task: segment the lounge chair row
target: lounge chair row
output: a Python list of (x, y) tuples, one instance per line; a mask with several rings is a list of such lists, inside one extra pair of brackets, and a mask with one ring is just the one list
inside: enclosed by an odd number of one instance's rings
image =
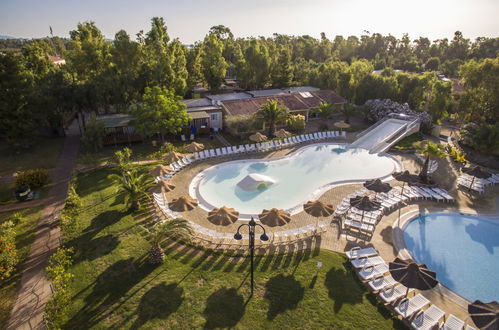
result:
[(466, 174), (463, 174), (458, 177), (457, 182), (459, 188), (466, 191), (472, 190), (481, 194), (485, 193), (486, 187), (499, 183), (499, 175), (493, 174), (490, 178), (486, 179), (478, 178), (474, 178)]
[(362, 211), (350, 206), (350, 198), (365, 194), (367, 190), (363, 188), (350, 195), (346, 196), (338, 206), (335, 211), (335, 215), (344, 217), (342, 224), (344, 228), (350, 229), (352, 228), (371, 235), (374, 231), (376, 225), (383, 215), (383, 214), (401, 206), (411, 201), (424, 199), (427, 200), (435, 200), (439, 202), (453, 202), (454, 198), (446, 191), (440, 188), (436, 188), (409, 186), (403, 188), (399, 186), (394, 188), (388, 193), (378, 193), (375, 198), (381, 205), (381, 209), (371, 212), (362, 212)]
[(163, 214), (169, 218), (179, 218), (179, 214), (171, 210), (168, 205), (168, 202), (162, 193), (153, 193), (153, 197), (156, 204)]
[(361, 247), (355, 247), (345, 253), (353, 267), (357, 269), (357, 273), (359, 277), (380, 300), (410, 325), (412, 329), (425, 330), (433, 329), (436, 327), (447, 330), (474, 330), (474, 328), (468, 325), (465, 328), (465, 323), (455, 316), (451, 314), (447, 317), (444, 311), (434, 305), (426, 298), (420, 294), (414, 294), (414, 289), (409, 289), (405, 286), (397, 282), (389, 273), (389, 268), (387, 264), (379, 254), (373, 247), (359, 248)]
[(330, 131), (320, 132), (300, 135), (282, 139), (283, 140), (273, 140), (266, 142), (252, 144), (248, 144), (218, 148), (206, 150), (194, 153), (194, 160), (200, 160), (208, 158), (228, 156), (244, 153), (263, 151), (267, 151), (279, 149), (297, 144), (316, 140), (320, 140), (334, 138), (346, 138), (346, 132)]

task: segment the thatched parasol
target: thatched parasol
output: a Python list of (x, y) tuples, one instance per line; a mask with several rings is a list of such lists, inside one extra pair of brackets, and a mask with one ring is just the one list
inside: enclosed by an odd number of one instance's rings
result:
[(174, 170), (169, 166), (165, 165), (157, 165), (157, 166), (150, 170), (149, 173), (154, 177), (156, 177), (164, 175)]
[(280, 129), (274, 133), (275, 136), (279, 138), (285, 138), (293, 136), (291, 135), (293, 134), (283, 129)]
[(374, 180), (369, 180), (364, 183), (364, 187), (369, 190), (375, 192), (375, 198), (377, 194), (381, 192), (385, 193), (389, 192), (392, 188), (390, 184), (388, 183), (383, 183), (380, 179), (376, 179)]
[(170, 152), (170, 153), (166, 155), (163, 159), (165, 162), (172, 163), (181, 160), (183, 157), (183, 155), (179, 153), (175, 152)]
[(189, 144), (185, 147), (186, 152), (192, 153), (200, 151), (204, 149), (205, 148), (203, 144), (195, 142), (193, 142)]
[(362, 211), (361, 220), (362, 221), (365, 212), (371, 212), (379, 209), (381, 205), (380, 203), (372, 200), (367, 196), (358, 196), (350, 199), (350, 206), (358, 209)]
[(249, 135), (249, 139), (254, 142), (262, 142), (267, 140), (267, 136), (264, 135), (259, 132), (258, 132), (254, 134), (250, 136)]
[(468, 306), (468, 311), (473, 321), (478, 328), (485, 330), (495, 330), (499, 329), (499, 303), (495, 301), (488, 303), (484, 303), (479, 300), (477, 300)]
[(304, 204), (304, 211), (309, 214), (315, 217), (325, 217), (329, 216), (334, 213), (334, 208), (329, 204), (324, 203), (318, 200), (314, 200), (316, 201), (308, 201), (308, 202)]
[(264, 209), (260, 215), (259, 213), (259, 218), (262, 223), (266, 225), (271, 227), (284, 225), (290, 222), (291, 218), (289, 214), (283, 210), (281, 209), (272, 208), (271, 210)]
[(229, 225), (237, 221), (239, 214), (235, 209), (224, 206), (223, 206), (219, 208), (215, 208), (208, 213), (208, 215), (207, 219), (214, 224), (219, 225)]
[(392, 277), (397, 281), (407, 287), (407, 294), (410, 288), (414, 288), (420, 290), (427, 290), (435, 287), (438, 283), (435, 272), (429, 270), (426, 265), (417, 263), (411, 259), (403, 260), (397, 257), (394, 261), (389, 263), (389, 270)]
[(342, 130), (343, 129), (349, 128), (352, 126), (344, 121), (339, 121), (334, 123), (334, 126), (340, 129), (340, 133)]
[(473, 177), (469, 188), (471, 191), (471, 188), (474, 182), (475, 178), (486, 179), (487, 179), (492, 175), (481, 168), (479, 166), (475, 166), (473, 167), (468, 168), (464, 168), (463, 167), (462, 172), (467, 174)]
[(189, 211), (195, 208), (198, 204), (197, 200), (196, 200), (189, 196), (183, 196), (173, 200), (169, 203), (169, 208), (173, 211), (180, 212)]
[(403, 183), (400, 196), (401, 195), (402, 196), (404, 189), (405, 184), (407, 183), (409, 184), (420, 183), (420, 179), (418, 175), (410, 174), (408, 170), (401, 172), (395, 172), (392, 174), (394, 178), (398, 181)]

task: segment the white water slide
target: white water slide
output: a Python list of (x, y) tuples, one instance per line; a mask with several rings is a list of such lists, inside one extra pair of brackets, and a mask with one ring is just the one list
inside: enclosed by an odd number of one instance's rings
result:
[(415, 117), (398, 114), (390, 114), (366, 130), (357, 135), (357, 140), (352, 143), (352, 146), (366, 149), (373, 153), (379, 153), (387, 150), (398, 141), (407, 136), (419, 131), (419, 119)]

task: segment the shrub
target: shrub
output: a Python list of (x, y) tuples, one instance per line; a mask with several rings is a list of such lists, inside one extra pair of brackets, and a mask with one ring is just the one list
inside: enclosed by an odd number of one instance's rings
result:
[(35, 169), (23, 171), (18, 174), (16, 178), (16, 187), (20, 187), (26, 185), (33, 189), (37, 189), (43, 186), (48, 183), (49, 176), (47, 171), (43, 169)]
[(286, 121), (287, 127), (290, 131), (297, 133), (304, 131), (306, 125), (305, 118), (303, 115), (290, 115)]
[(71, 185), (68, 192), (68, 196), (66, 200), (65, 209), (77, 209), (81, 207), (82, 205), (81, 199), (79, 195), (78, 195), (74, 186), (75, 185)]
[(16, 266), (19, 261), (17, 250), (15, 244), (15, 233), (13, 229), (14, 223), (11, 221), (5, 221), (0, 227), (0, 281), (4, 280), (10, 277)]
[(103, 122), (96, 119), (95, 115), (93, 115), (86, 125), (85, 131), (81, 137), (81, 142), (84, 149), (89, 150), (97, 151), (103, 148), (103, 141), (106, 134), (105, 131), (105, 126)]
[(496, 125), (483, 123), (477, 125), (471, 124), (466, 126), (462, 129), (460, 133), (463, 138), (463, 142), (467, 145), (476, 150), (482, 153), (492, 155), (499, 155), (499, 123), (494, 124)]
[(71, 295), (68, 289), (70, 282), (74, 275), (67, 271), (73, 262), (71, 256), (73, 253), (73, 249), (69, 248), (59, 248), (49, 259), (49, 264), (46, 270), (48, 278), (52, 281), (53, 294), (45, 306), (44, 319), (49, 329), (60, 329), (65, 322), (67, 315), (67, 311), (70, 305)]
[(262, 127), (262, 121), (254, 116), (246, 116), (243, 115), (239, 116), (226, 116), (225, 121), (224, 127), (230, 134), (234, 135), (238, 135), (242, 133), (246, 133), (251, 132)]

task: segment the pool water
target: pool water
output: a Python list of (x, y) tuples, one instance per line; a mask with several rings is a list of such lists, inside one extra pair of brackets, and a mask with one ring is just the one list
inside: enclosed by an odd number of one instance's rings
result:
[(440, 282), (453, 291), (470, 301), (479, 299), (485, 302), (499, 300), (499, 218), (492, 218), (467, 215), (455, 213), (434, 213), (417, 217), (408, 224), (404, 231), (404, 240), (407, 248), (417, 262), (426, 264), (430, 270), (435, 271)]
[[(190, 193), (195, 197), (207, 208), (226, 206), (232, 207), (239, 211), (241, 215), (258, 215), (263, 209), (276, 208), (287, 210), (291, 212), (304, 204), (307, 200), (319, 197), (314, 195), (321, 188), (334, 182), (371, 179), (390, 175), (396, 168), (397, 164), (392, 158), (375, 154), (371, 154), (365, 149), (347, 147), (344, 145), (323, 143), (306, 146), (283, 158), (259, 160), (242, 160), (223, 163), (203, 171), (191, 182)], [(261, 186), (257, 189), (250, 191), (242, 189), (236, 184), (252, 173), (256, 173), (272, 179), (275, 183), (266, 187)]]

